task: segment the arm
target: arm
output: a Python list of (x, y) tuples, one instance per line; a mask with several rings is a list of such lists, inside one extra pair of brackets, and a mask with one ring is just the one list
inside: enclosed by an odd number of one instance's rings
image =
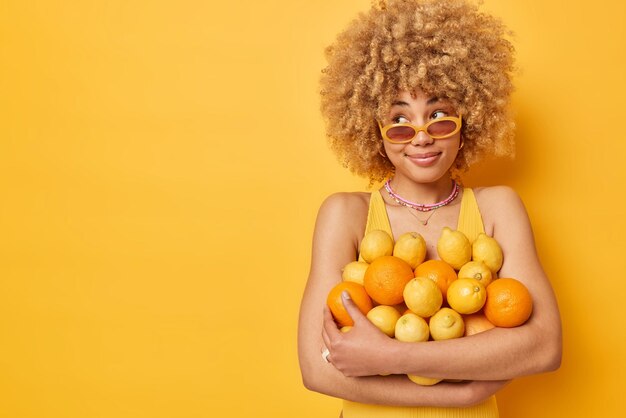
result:
[[(528, 288), (533, 298), (533, 315), (523, 326), (508, 329), (498, 328), (469, 337), (452, 340), (420, 343), (405, 343), (390, 339), (385, 341), (384, 356), (371, 350), (358, 350), (357, 347), (365, 345), (366, 338), (371, 338), (369, 330), (363, 330), (359, 333), (328, 334), (332, 363), (347, 376), (394, 373), (404, 373), (441, 378), (480, 380), (502, 380), (558, 369), (561, 357), (561, 327), (557, 304), (554, 294), (537, 256), (529, 220), (521, 200), (511, 189), (499, 187), (484, 189), (481, 201), (489, 209), (485, 211), (494, 235), (502, 247), (505, 257), (499, 277), (513, 277), (523, 282)], [(355, 319), (362, 314), (354, 312)], [(324, 328), (328, 331), (329, 322)]]
[[(321, 207), (316, 224), (313, 242), (313, 249), (311, 270), (301, 305), (298, 336), (298, 347), (300, 364), (304, 385), (309, 389), (332, 396), (359, 402), (403, 406), (467, 406), (477, 403), (490, 396), (502, 387), (506, 382), (493, 382), (443, 383), (430, 387), (423, 387), (415, 384), (403, 376), (386, 376), (348, 377), (322, 359), (321, 352), (324, 345), (322, 338), (322, 327), (326, 297), (330, 289), (341, 280), (341, 268), (349, 262), (354, 260), (358, 246), (358, 238), (363, 232), (363, 225), (367, 212), (367, 201), (360, 201), (357, 195), (332, 195)], [(356, 326), (351, 333), (362, 325), (374, 327), (364, 316), (364, 322)], [(370, 347), (374, 346), (385, 347), (370, 340), (365, 346)], [(388, 338), (376, 329), (376, 337)], [(388, 353), (381, 351), (376, 355), (387, 358)], [(331, 319), (335, 332), (339, 332)]]

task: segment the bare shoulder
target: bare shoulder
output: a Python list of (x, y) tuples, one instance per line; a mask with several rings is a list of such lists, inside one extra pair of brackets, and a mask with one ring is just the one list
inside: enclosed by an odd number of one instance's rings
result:
[(507, 203), (512, 203), (516, 201), (521, 201), (516, 191), (512, 187), (500, 185), (499, 186), (481, 187), (473, 188), (474, 191), (479, 204), (483, 201), (489, 204), (496, 204), (499, 202), (506, 204)]
[(313, 243), (313, 266), (329, 268), (333, 271), (338, 270), (347, 263), (355, 260), (360, 240), (365, 230), (370, 194), (357, 192), (349, 193), (336, 193), (326, 198), (319, 209), (315, 229)]
[(490, 187), (481, 187), (473, 189), (475, 193), (476, 198), (486, 229), (493, 231), (499, 224), (500, 228), (503, 224), (511, 222), (518, 222), (527, 223), (527, 215), (525, 207), (522, 200), (516, 191), (510, 187), (506, 186), (492, 186)]
[(329, 229), (340, 228), (344, 231), (356, 236), (364, 229), (369, 205), (370, 194), (362, 192), (342, 192), (332, 194), (325, 199), (321, 205), (318, 214), (316, 223), (318, 227)]
[(506, 186), (493, 186), (489, 187), (481, 187), (473, 189), (479, 206), (482, 212), (487, 213), (493, 211), (499, 212), (504, 209), (513, 210), (523, 208), (523, 203), (520, 197), (516, 191), (510, 187)]
[(318, 219), (329, 217), (339, 220), (345, 220), (351, 218), (359, 218), (359, 215), (367, 215), (370, 195), (369, 193), (359, 192), (342, 192), (338, 193), (335, 193), (327, 197), (323, 202), (319, 210)]

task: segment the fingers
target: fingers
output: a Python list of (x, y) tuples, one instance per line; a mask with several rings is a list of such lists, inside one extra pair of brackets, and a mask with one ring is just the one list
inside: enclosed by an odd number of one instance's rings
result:
[(322, 336), (324, 343), (324, 347), (322, 348), (326, 348), (330, 346), (331, 346), (331, 341), (329, 336), (325, 329), (323, 327), (322, 332)]
[(341, 334), (339, 330), (338, 330), (337, 326), (327, 305), (324, 305), (324, 316), (323, 331), (323, 335), (326, 334), (328, 341), (325, 340), (326, 346), (330, 347), (329, 343), (331, 339)]
[(322, 331), (322, 336), (324, 343), (322, 350), (322, 357), (327, 363), (333, 361), (329, 357), (330, 353), (329, 349), (332, 345), (332, 337), (337, 338), (341, 333), (337, 328), (329, 308), (325, 304), (323, 313), (324, 317), (324, 321)]
[(347, 311), (349, 315), (355, 323), (355, 324), (361, 322), (365, 317), (360, 310), (352, 300), (349, 293), (345, 289), (342, 293), (342, 302)]

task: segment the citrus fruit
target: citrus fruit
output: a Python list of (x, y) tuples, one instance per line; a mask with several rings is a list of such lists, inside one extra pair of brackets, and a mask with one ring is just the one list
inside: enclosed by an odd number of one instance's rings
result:
[(370, 263), (377, 258), (383, 256), (392, 256), (394, 244), (393, 239), (386, 231), (380, 230), (372, 230), (365, 235), (362, 240), (360, 246), (360, 255), (366, 262)]
[(403, 315), (408, 308), (404, 302), (401, 303), (392, 306), (401, 314), (399, 315)]
[(393, 249), (393, 255), (402, 259), (410, 265), (412, 269), (415, 269), (418, 265), (424, 261), (426, 254), (426, 244), (424, 239), (418, 232), (408, 232), (401, 235), (396, 242)]
[(405, 303), (412, 312), (424, 318), (432, 316), (440, 309), (443, 302), (443, 297), (439, 288), (435, 282), (425, 277), (416, 277), (408, 282), (405, 287), (403, 293)]
[(464, 333), (464, 323), (460, 314), (454, 310), (449, 308), (442, 308), (431, 317), (429, 322), (430, 334), (434, 340), (444, 340), (462, 337)]
[(486, 288), (475, 279), (457, 279), (451, 283), (447, 291), (447, 301), (451, 308), (462, 314), (471, 314), (479, 311), (485, 303), (486, 297)]
[(497, 273), (501, 268), (503, 261), (503, 254), (500, 246), (496, 240), (484, 233), (480, 233), (472, 245), (472, 259), (475, 261), (483, 261), (493, 273)]
[(394, 337), (396, 323), (401, 315), (394, 307), (386, 305), (378, 305), (371, 309), (366, 316), (372, 323), (384, 333), (390, 337)]
[(365, 262), (359, 261), (354, 261), (347, 264), (342, 271), (342, 279), (345, 281), (352, 281), (363, 285), (363, 278), (369, 264)]
[(528, 320), (532, 312), (532, 298), (528, 290), (524, 284), (517, 280), (512, 278), (499, 278), (491, 283), (487, 288), (487, 300), (484, 307), (484, 313), (487, 319), (497, 327), (515, 327), (521, 325)]
[(354, 323), (345, 308), (342, 302), (341, 294), (344, 290), (348, 291), (352, 300), (362, 313), (366, 315), (368, 311), (372, 309), (372, 302), (365, 289), (363, 286), (354, 282), (347, 281), (339, 283), (332, 288), (327, 297), (327, 303), (335, 320), (340, 326), (353, 325)]
[(468, 336), (476, 334), (482, 332), (486, 331), (495, 327), (496, 326), (489, 321), (482, 312), (478, 312), (473, 314), (463, 316), (464, 323), (465, 327), (465, 331), (464, 336)]
[(431, 378), (414, 375), (407, 375), (410, 380), (417, 384), (424, 386), (431, 386), (440, 382), (442, 379), (435, 378)]
[(403, 302), (403, 293), (406, 283), (414, 277), (412, 268), (405, 261), (397, 257), (391, 256), (381, 256), (371, 262), (364, 276), (364, 286), (367, 292), (373, 300), (380, 304), (387, 305), (395, 305)]
[(451, 282), (457, 279), (457, 275), (454, 269), (447, 263), (441, 260), (428, 260), (419, 265), (415, 270), (415, 277), (425, 277), (435, 282), (438, 286), (445, 302), (447, 290)]
[(461, 267), (458, 273), (458, 278), (470, 278), (475, 279), (481, 283), (485, 288), (490, 284), (494, 277), (491, 271), (483, 261), (470, 261)]
[(422, 318), (414, 313), (408, 313), (401, 316), (397, 321), (395, 325), (395, 338), (400, 341), (407, 342), (421, 342), (429, 340), (429, 327), (426, 321)]
[(448, 227), (444, 227), (437, 243), (437, 253), (441, 259), (452, 266), (455, 270), (459, 270), (462, 266), (471, 260), (472, 254), (472, 247), (469, 240), (461, 231), (453, 230)]

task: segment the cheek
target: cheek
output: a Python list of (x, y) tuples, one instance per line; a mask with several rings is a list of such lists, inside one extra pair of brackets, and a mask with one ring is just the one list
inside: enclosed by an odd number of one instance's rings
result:
[(384, 140), (383, 143), (384, 151), (390, 161), (395, 164), (401, 157), (402, 159), (403, 153), (404, 145), (398, 144), (392, 144)]
[(383, 141), (384, 151), (393, 154), (402, 153), (403, 150), (406, 145), (404, 144), (394, 144), (387, 141)]
[(461, 140), (460, 135), (454, 137), (447, 140), (446, 144), (447, 152), (456, 156), (458, 153), (461, 142)]

